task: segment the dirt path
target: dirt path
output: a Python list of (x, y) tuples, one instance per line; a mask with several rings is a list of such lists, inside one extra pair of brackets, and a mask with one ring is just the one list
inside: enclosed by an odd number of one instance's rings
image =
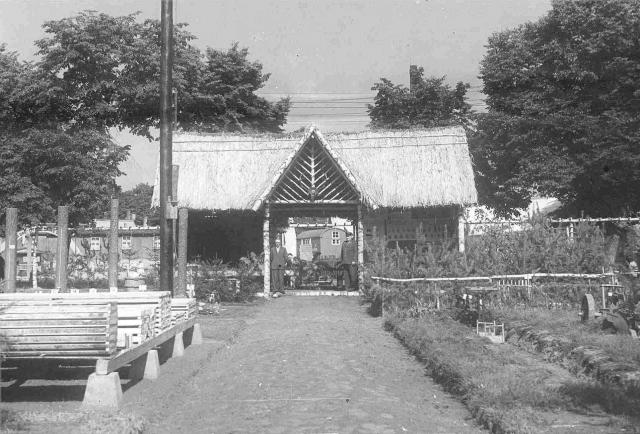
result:
[(219, 317), (202, 320), (205, 345), (190, 348), (181, 360), (171, 359), (163, 365), (161, 378), (154, 382), (143, 381), (124, 393), (125, 409), (144, 415), (149, 422), (148, 431), (154, 433), (376, 433), (468, 433), (480, 431), (463, 405), (445, 393), (426, 376), (423, 367), (390, 334), (383, 331), (381, 320), (368, 316), (357, 299), (342, 297), (285, 297), (250, 308), (230, 308)]

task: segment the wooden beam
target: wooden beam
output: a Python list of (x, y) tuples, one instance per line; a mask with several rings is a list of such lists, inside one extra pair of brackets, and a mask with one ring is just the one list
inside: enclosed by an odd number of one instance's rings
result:
[(187, 258), (188, 246), (187, 242), (188, 234), (188, 208), (179, 208), (178, 231), (178, 282), (176, 294), (177, 297), (187, 297)]
[(113, 198), (111, 201), (111, 215), (109, 235), (108, 262), (108, 284), (111, 292), (117, 292), (118, 288), (118, 264), (119, 250), (118, 245), (119, 205), (118, 199)]
[(288, 201), (276, 200), (272, 200), (271, 203), (274, 204), (297, 204), (295, 203), (304, 204), (310, 204), (308, 205), (314, 204), (319, 205), (323, 204), (352, 205), (358, 204), (360, 202), (357, 200), (318, 200), (314, 201), (306, 200), (294, 202)]
[(66, 291), (67, 287), (67, 270), (68, 248), (68, 213), (69, 209), (68, 206), (58, 206), (58, 232), (56, 258), (56, 288), (59, 290)]
[(128, 350), (123, 351), (114, 357), (107, 359), (105, 358), (96, 360), (96, 374), (101, 375), (106, 375), (135, 360), (145, 354), (150, 350), (161, 345), (176, 335), (194, 326), (198, 317), (194, 317), (176, 325), (154, 337)]
[(17, 232), (18, 212), (17, 208), (6, 208), (5, 243), (5, 254), (4, 258), (5, 262), (5, 274), (6, 284), (5, 291), (11, 293), (16, 292), (17, 262)]
[(458, 218), (458, 248), (460, 253), (464, 253), (465, 251), (465, 228), (466, 226), (463, 214), (461, 213)]
[(363, 292), (364, 274), (364, 231), (362, 219), (362, 213), (361, 204), (357, 204), (357, 244), (358, 266), (358, 290)]
[(270, 293), (270, 231), (269, 223), (270, 215), (270, 204), (266, 202), (264, 210), (263, 231), (263, 245), (264, 261), (263, 272), (264, 294), (267, 295)]

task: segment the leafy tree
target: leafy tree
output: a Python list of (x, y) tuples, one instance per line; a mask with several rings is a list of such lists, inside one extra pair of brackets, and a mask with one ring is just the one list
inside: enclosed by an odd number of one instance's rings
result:
[[(86, 10), (73, 17), (46, 22), (43, 27), (48, 36), (36, 42), (42, 59), (39, 68), (69, 96), (70, 116), (74, 123), (97, 128), (128, 127), (135, 133), (149, 136), (149, 130), (159, 124), (160, 22), (156, 20), (136, 21), (137, 14), (118, 17)], [(173, 77), (178, 99), (177, 119), (179, 128), (202, 131), (259, 131), (281, 132), (289, 109), (288, 98), (273, 104), (254, 94), (269, 79), (269, 74), (263, 74), (261, 63), (248, 61), (248, 49), (239, 49), (237, 43), (225, 52), (208, 48), (204, 55), (190, 43), (196, 38), (187, 31), (185, 23), (174, 26), (174, 56)]]
[[(0, 156), (0, 202), (5, 206), (19, 206), (24, 221), (39, 222), (53, 218), (57, 204), (71, 204), (71, 223), (89, 220), (104, 207), (105, 199), (116, 190), (114, 179), (120, 174), (118, 166), (128, 155), (128, 147), (117, 147), (109, 135), (110, 127), (128, 128), (135, 133), (151, 138), (150, 129), (159, 125), (160, 23), (156, 20), (136, 21), (136, 14), (118, 17), (86, 11), (75, 16), (46, 22), (43, 26), (47, 37), (36, 41), (40, 58), (37, 62), (20, 62), (16, 53), (9, 52), (0, 43)], [(254, 94), (268, 79), (260, 63), (248, 61), (248, 51), (235, 44), (226, 52), (208, 49), (205, 55), (190, 43), (194, 38), (182, 23), (174, 27), (174, 86), (178, 96), (177, 128), (202, 131), (281, 131), (289, 109), (289, 101), (285, 99), (273, 104)]]
[[(126, 158), (128, 148), (114, 148), (112, 141), (104, 134), (88, 130), (83, 130), (70, 133), (56, 130), (31, 128), (23, 131), (0, 135), (0, 203), (6, 206), (14, 206), (20, 208), (20, 216), (23, 222), (32, 224), (54, 220), (58, 205), (64, 204), (70, 206), (69, 218), (72, 223), (90, 220), (101, 208), (104, 202), (102, 198), (110, 197), (115, 188), (114, 177), (119, 173), (118, 164)], [(0, 212), (4, 214), (4, 207)]]
[(592, 215), (618, 215), (627, 211), (640, 209), (640, 152), (640, 44), (640, 8), (635, 0), (557, 0), (552, 3), (552, 10), (539, 21), (494, 34), (489, 40), (487, 53), (480, 66), (489, 112), (478, 119), (477, 132), (471, 141), (477, 172), (477, 178), (482, 200), (506, 215), (517, 207), (525, 206), (534, 194), (555, 196), (563, 202), (563, 214), (575, 214), (583, 210)]
[(394, 85), (390, 80), (383, 78), (371, 88), (378, 92), (374, 99), (374, 105), (369, 105), (369, 113), (372, 128), (381, 128), (402, 129), (414, 127), (434, 127), (455, 124), (467, 125), (471, 114), (470, 105), (465, 102), (464, 98), (470, 85), (458, 81), (455, 89), (451, 89), (445, 82), (446, 77), (437, 78), (433, 77), (424, 79), (424, 68), (411, 65), (411, 88), (409, 89), (401, 85)]
[(153, 186), (146, 183), (140, 183), (132, 189), (121, 193), (120, 192), (119, 199), (120, 216), (122, 219), (128, 210), (136, 214), (136, 222), (141, 224), (143, 217), (147, 217), (150, 225), (157, 225), (159, 220), (158, 208), (151, 208), (151, 201), (153, 193)]

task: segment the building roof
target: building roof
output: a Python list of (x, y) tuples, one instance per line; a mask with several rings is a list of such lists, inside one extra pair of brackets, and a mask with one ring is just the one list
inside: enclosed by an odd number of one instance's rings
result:
[(297, 239), (316, 238), (321, 237), (325, 232), (330, 231), (341, 231), (346, 233), (345, 229), (334, 227), (326, 227), (324, 228), (314, 229), (301, 232), (296, 237)]
[[(342, 173), (350, 182), (364, 204), (372, 208), (385, 207), (420, 207), (473, 204), (477, 202), (475, 183), (465, 132), (460, 126), (422, 130), (372, 131), (323, 135), (317, 128), (311, 126), (303, 137), (292, 134), (285, 136), (267, 136), (209, 135), (193, 133), (176, 134), (173, 139), (172, 163), (179, 166), (178, 193), (179, 205), (193, 209), (234, 210), (259, 209), (277, 184), (302, 147), (310, 140), (317, 140), (331, 156)], [(152, 204), (158, 206), (159, 184), (156, 182)]]

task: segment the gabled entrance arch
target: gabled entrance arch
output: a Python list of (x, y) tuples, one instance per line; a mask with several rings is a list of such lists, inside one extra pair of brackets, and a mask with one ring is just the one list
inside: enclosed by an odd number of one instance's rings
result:
[(361, 200), (363, 196), (356, 186), (353, 176), (337, 157), (319, 131), (312, 127), (286, 161), (272, 181), (254, 205), (255, 210), (263, 209), (264, 292), (267, 296), (270, 292), (270, 222), (276, 213), (292, 216), (317, 214), (349, 216), (354, 222), (358, 253), (358, 287), (362, 284), (363, 272), (362, 268), (364, 252)]

